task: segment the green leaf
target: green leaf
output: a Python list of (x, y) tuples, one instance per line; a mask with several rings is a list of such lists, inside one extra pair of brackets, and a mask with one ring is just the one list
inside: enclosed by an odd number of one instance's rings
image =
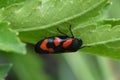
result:
[[(81, 35), (80, 38), (84, 41), (84, 45), (88, 45), (92, 47), (90, 47), (86, 48), (81, 51), (86, 52), (88, 53), (100, 55), (109, 57), (117, 59), (120, 59), (120, 35), (119, 37), (120, 33), (120, 20), (106, 20), (101, 23), (100, 21), (100, 24), (96, 25), (95, 24), (87, 26), (83, 28), (82, 27), (82, 31), (80, 31)], [(75, 33), (78, 34), (75, 36), (79, 36), (79, 34)], [(79, 28), (77, 31), (75, 30), (77, 32), (78, 32)]]
[(0, 64), (0, 80), (5, 80), (5, 76), (6, 77), (8, 72), (10, 69), (12, 65), (10, 64)]
[[(43, 19), (41, 20), (35, 20), (36, 22), (33, 22), (37, 25), (36, 21), (37, 23), (38, 21), (42, 22), (42, 21), (44, 22), (45, 21), (44, 28), (46, 29), (39, 29), (40, 28), (42, 28), (42, 26), (38, 26), (40, 27), (35, 29), (38, 29), (39, 30), (35, 30), (31, 31), (20, 32), (20, 35), (19, 35), (22, 40), (26, 42), (33, 43), (35, 43), (41, 39), (46, 37), (59, 35), (56, 29), (56, 27), (60, 27), (61, 30), (69, 34), (67, 31), (70, 23), (71, 25), (72, 23), (72, 28), (77, 27), (81, 25), (82, 26), (88, 24), (90, 24), (98, 20), (98, 17), (97, 20), (92, 17), (94, 17), (98, 15), (99, 15), (100, 12), (103, 7), (108, 4), (108, 1), (107, 0), (103, 0), (99, 2), (99, 1), (97, 2), (93, 0), (90, 1), (92, 2), (86, 1), (81, 2), (83, 1), (79, 2), (81, 3), (76, 2), (73, 4), (71, 5), (77, 5), (81, 6), (79, 5), (82, 4), (82, 6), (87, 7), (84, 11), (83, 9), (79, 7), (79, 8), (74, 8), (77, 9), (78, 10), (71, 15), (77, 15), (79, 15), (75, 17), (70, 15), (71, 13), (71, 12), (71, 8), (72, 10), (74, 7), (65, 8), (62, 10), (69, 11), (70, 11), (70, 12), (68, 12), (63, 14), (63, 11), (59, 12), (59, 9), (60, 8), (62, 7), (58, 5), (57, 9), (55, 6), (54, 8), (56, 8), (55, 11), (58, 11), (57, 14), (56, 12), (56, 17), (52, 17), (54, 16), (52, 15), (54, 14), (47, 16), (47, 14), (43, 17), (45, 17), (45, 19), (47, 19), (46, 21)], [(52, 26), (51, 27), (47, 28), (46, 26), (47, 22), (52, 20), (52, 18), (56, 18), (55, 19), (55, 21), (53, 23), (54, 23), (60, 22), (61, 24), (53, 26), (52, 25), (52, 23), (49, 23), (48, 22), (48, 26)], [(64, 17), (62, 18), (63, 22), (65, 21), (67, 22), (63, 23), (56, 19), (60, 18), (62, 17), (59, 17), (64, 15), (65, 14), (66, 15), (69, 16), (67, 17), (72, 19), (68, 19), (66, 21), (66, 17)], [(88, 5), (91, 5), (91, 7), (85, 5), (87, 5), (87, 2), (91, 3)], [(50, 1), (52, 5), (52, 1), (47, 0), (49, 1), (45, 3), (48, 4)], [(51, 16), (52, 16), (51, 20), (50, 18), (50, 20), (48, 19), (47, 18), (47, 17), (49, 18)], [(64, 4), (64, 7), (67, 7), (67, 2), (65, 6)], [(31, 27), (24, 25), (28, 28), (29, 28)], [(33, 24), (31, 24), (33, 21), (30, 23), (32, 27)], [(44, 6), (47, 7), (49, 8), (49, 4), (48, 6)], [(33, 26), (34, 28), (37, 26)], [(81, 11), (82, 9), (83, 11), (83, 12)], [(53, 3), (56, 4), (58, 3)], [(72, 1), (74, 2), (74, 0)], [(59, 2), (58, 4), (60, 4)], [(58, 17), (57, 15), (59, 15)], [(27, 20), (29, 20), (28, 18)], [(78, 0), (75, 0), (76, 1)], [(68, 4), (69, 6), (69, 3)], [(79, 10), (80, 9), (80, 12)]]
[(26, 0), (0, 0), (0, 8), (6, 7), (16, 3), (20, 3)]
[(82, 52), (87, 53), (99, 55), (108, 57), (116, 59), (120, 59), (120, 40), (116, 41), (112, 41), (104, 44), (95, 45), (88, 48), (82, 50)]
[(113, 26), (120, 25), (120, 19), (106, 19), (108, 20), (104, 20), (100, 22), (97, 23), (100, 24), (104, 24), (102, 25), (106, 24), (109, 24)]
[[(82, 19), (84, 19), (95, 16), (99, 13), (99, 10), (109, 1), (107, 0), (86, 0), (82, 1), (78, 0), (41, 0), (43, 1), (37, 0), (31, 0), (33, 1), (28, 1), (25, 3), (21, 5), (14, 5), (6, 9), (0, 11), (0, 12), (2, 19), (9, 21), (11, 23), (11, 27), (16, 30), (22, 31), (33, 30), (44, 29), (48, 27), (49, 27), (65, 22), (69, 20), (71, 20), (75, 18), (82, 17)], [(92, 13), (89, 15), (87, 15), (91, 11)], [(85, 18), (84, 14), (86, 14), (86, 16)]]
[(5, 23), (0, 23), (0, 50), (10, 52), (23, 53), (24, 55), (26, 51), (25, 48), (25, 44), (24, 44), (18, 39), (17, 34), (17, 33), (12, 30), (8, 27), (10, 25), (8, 23), (4, 22)]

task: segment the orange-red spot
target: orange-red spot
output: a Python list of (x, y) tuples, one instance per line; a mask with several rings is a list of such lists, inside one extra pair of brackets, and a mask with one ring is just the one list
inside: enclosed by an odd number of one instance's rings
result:
[(43, 50), (45, 50), (51, 53), (55, 52), (53, 51), (55, 50), (51, 48), (47, 48), (48, 39), (46, 39), (41, 43), (40, 48)]
[(47, 50), (47, 46), (46, 46), (48, 42), (48, 39), (45, 39), (40, 46), (41, 49), (43, 50)]
[(67, 40), (63, 43), (63, 47), (66, 48), (70, 45), (71, 45), (71, 44), (73, 40), (72, 38), (71, 38)]
[(54, 42), (55, 46), (59, 46), (60, 44), (60, 39), (57, 37), (55, 37)]

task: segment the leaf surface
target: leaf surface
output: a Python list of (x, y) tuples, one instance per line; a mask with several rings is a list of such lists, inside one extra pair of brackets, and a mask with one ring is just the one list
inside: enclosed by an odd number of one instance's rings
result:
[(25, 54), (26, 50), (25, 49), (25, 44), (22, 43), (17, 36), (17, 33), (8, 27), (10, 25), (8, 23), (4, 22), (5, 23), (0, 23), (0, 50), (10, 52), (15, 52)]

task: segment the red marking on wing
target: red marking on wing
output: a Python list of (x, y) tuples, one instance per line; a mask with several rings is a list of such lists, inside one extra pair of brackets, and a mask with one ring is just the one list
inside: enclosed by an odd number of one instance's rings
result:
[(49, 52), (49, 53), (53, 53), (54, 51), (54, 49), (52, 48), (47, 48), (48, 39), (46, 39), (41, 43), (40, 48), (43, 50), (45, 50)]
[(71, 45), (71, 44), (73, 40), (72, 38), (71, 38), (67, 40), (63, 43), (63, 47), (66, 48), (70, 45)]
[(55, 46), (59, 46), (60, 44), (60, 38), (56, 37), (55, 36), (54, 42)]

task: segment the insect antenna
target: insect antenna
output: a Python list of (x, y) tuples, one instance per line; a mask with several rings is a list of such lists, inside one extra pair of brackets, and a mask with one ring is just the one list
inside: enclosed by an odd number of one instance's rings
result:
[(71, 26), (70, 24), (69, 30), (72, 36), (73, 39), (74, 37), (73, 32), (72, 31)]
[[(73, 33), (71, 27), (71, 26), (70, 24), (69, 30), (72, 36), (73, 39), (74, 37)], [(62, 34), (66, 36), (69, 36), (58, 29), (60, 28), (57, 28), (57, 31)]]
[(57, 31), (62, 34), (66, 36), (69, 36), (58, 29), (60, 28), (57, 28)]

